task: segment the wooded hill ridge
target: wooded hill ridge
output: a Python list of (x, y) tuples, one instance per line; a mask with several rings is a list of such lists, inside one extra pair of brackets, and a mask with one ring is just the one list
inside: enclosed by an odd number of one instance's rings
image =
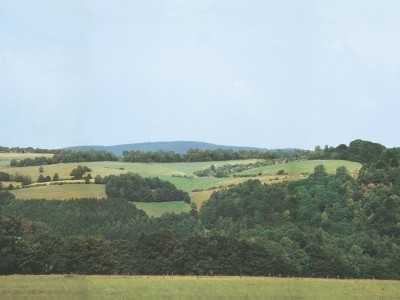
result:
[(361, 140), (354, 140), (348, 145), (342, 144), (336, 147), (330, 147), (326, 146), (322, 150), (318, 145), (314, 151), (296, 149), (276, 150), (243, 150), (235, 151), (231, 149), (222, 149), (218, 148), (213, 150), (189, 149), (183, 154), (172, 151), (144, 151), (134, 150), (132, 151), (124, 150), (121, 157), (119, 157), (109, 152), (93, 150), (84, 151), (60, 150), (55, 151), (53, 157), (44, 157), (27, 158), (19, 160), (15, 159), (11, 160), (11, 166), (17, 167), (36, 166), (61, 163), (82, 162), (107, 161), (142, 162), (195, 162), (218, 161), (233, 160), (256, 159), (286, 159), (286, 161), (295, 160), (335, 159), (340, 160), (346, 160), (364, 163), (378, 163), (378, 167), (384, 161), (391, 159), (394, 167), (400, 157), (400, 148), (387, 148), (379, 144)]
[(98, 145), (90, 146), (82, 146), (66, 147), (65, 149), (76, 151), (87, 151), (89, 150), (104, 151), (112, 153), (115, 155), (122, 155), (123, 151), (131, 151), (154, 152), (160, 151), (169, 152), (174, 152), (180, 154), (185, 154), (189, 149), (210, 150), (216, 150), (216, 149), (237, 151), (244, 150), (269, 150), (264, 148), (240, 146), (219, 145), (210, 143), (194, 141), (166, 141), (164, 142), (151, 142), (139, 143), (125, 144), (109, 146), (102, 146)]

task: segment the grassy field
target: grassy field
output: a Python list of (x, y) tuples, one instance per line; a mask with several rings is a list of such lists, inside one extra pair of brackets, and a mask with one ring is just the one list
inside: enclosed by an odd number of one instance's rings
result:
[(150, 216), (158, 217), (165, 213), (169, 212), (171, 213), (173, 212), (178, 214), (184, 212), (188, 212), (190, 209), (190, 205), (182, 201), (174, 201), (170, 202), (151, 203), (147, 202), (132, 202), (135, 204), (137, 208), (142, 210), (144, 211)]
[(326, 172), (330, 174), (335, 174), (337, 168), (341, 166), (346, 166), (350, 173), (351, 174), (357, 174), (361, 167), (360, 163), (341, 160), (310, 160), (308, 161), (304, 161), (294, 162), (283, 164), (279, 164), (251, 169), (243, 172), (240, 174), (257, 174), (261, 171), (263, 175), (276, 175), (279, 170), (284, 170), (285, 174), (292, 175), (300, 175), (305, 173), (309, 174), (314, 172), (314, 166), (322, 164), (326, 167)]
[(354, 280), (313, 279), (291, 278), (231, 277), (157, 276), (88, 276), (66, 277), (59, 275), (13, 275), (0, 277), (0, 299), (7, 299), (322, 299), (326, 300), (333, 299), (399, 299), (400, 291), (400, 281)]
[(18, 160), (24, 159), (26, 158), (45, 157), (53, 157), (53, 154), (45, 153), (0, 153), (0, 167), (10, 165), (11, 160), (15, 159)]
[(48, 200), (57, 199), (62, 199), (62, 200), (74, 198), (104, 198), (106, 197), (104, 185), (90, 184), (65, 184), (61, 185), (52, 185), (19, 189), (15, 189), (11, 191), (18, 199), (50, 199)]
[[(47, 165), (43, 166), (44, 170), (42, 174), (39, 171), (39, 167), (37, 166), (18, 168), (12, 167), (6, 167), (1, 170), (10, 174), (20, 173), (31, 176), (32, 180), (36, 181), (39, 175), (49, 176), (53, 177), (54, 173), (58, 173), (61, 179), (71, 179), (70, 172), (79, 165), (85, 165), (92, 169), (91, 173), (94, 178), (97, 174), (103, 177), (107, 175), (116, 175), (131, 172), (139, 174), (146, 177), (154, 177), (154, 176), (171, 178), (171, 176), (192, 176), (194, 172), (208, 167), (212, 165), (218, 166), (226, 164), (228, 162), (210, 162), (188, 163), (137, 163), (115, 162), (86, 162), (82, 163), (75, 163)], [(231, 164), (248, 163), (254, 162), (257, 160), (245, 160), (241, 161), (230, 161)], [(176, 178), (185, 179), (178, 177), (172, 177)]]

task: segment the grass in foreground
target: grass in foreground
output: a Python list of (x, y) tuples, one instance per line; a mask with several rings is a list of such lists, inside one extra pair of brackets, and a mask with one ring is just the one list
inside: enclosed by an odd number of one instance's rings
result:
[(291, 278), (239, 277), (205, 277), (183, 276), (88, 276), (66, 277), (59, 275), (14, 275), (0, 277), (0, 299), (7, 299), (383, 299), (398, 299), (400, 292), (400, 281), (356, 280), (338, 280)]

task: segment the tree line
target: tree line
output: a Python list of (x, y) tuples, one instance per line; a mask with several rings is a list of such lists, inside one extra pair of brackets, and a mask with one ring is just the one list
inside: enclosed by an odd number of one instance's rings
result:
[(123, 151), (122, 161), (127, 162), (196, 162), (219, 161), (237, 160), (256, 159), (268, 159), (268, 160), (285, 158), (292, 159), (297, 159), (304, 158), (306, 151), (300, 150), (286, 150), (288, 151), (279, 150), (274, 151), (268, 150), (242, 150), (238, 151), (217, 149), (211, 150), (190, 149), (184, 154), (180, 154), (175, 152), (169, 151), (144, 152), (142, 151)]
[(172, 151), (157, 151), (153, 152), (135, 151), (123, 151), (122, 158), (108, 152), (92, 150), (87, 151), (57, 150), (53, 150), (26, 148), (14, 148), (0, 147), (0, 152), (9, 152), (12, 150), (16, 152), (43, 153), (54, 153), (53, 158), (40, 157), (17, 160), (15, 159), (11, 161), (11, 166), (17, 167), (34, 166), (39, 166), (48, 164), (82, 162), (107, 161), (140, 162), (196, 162), (217, 161), (240, 160), (252, 159), (279, 160), (285, 159), (286, 161), (297, 160), (332, 159), (353, 161), (368, 164), (372, 163), (378, 168), (382, 168), (388, 165), (396, 168), (400, 154), (400, 148), (388, 149), (380, 144), (362, 140), (354, 140), (348, 145), (342, 144), (336, 147), (331, 147), (325, 146), (324, 150), (319, 146), (315, 147), (314, 151), (297, 149), (283, 150), (242, 150), (238, 151), (218, 149), (210, 150), (190, 149), (184, 154), (177, 153)]
[(59, 151), (60, 150), (52, 149), (35, 148), (31, 147), (10, 147), (0, 146), (0, 153), (55, 153)]
[(239, 151), (216, 149), (218, 150), (209, 150), (189, 149), (186, 154), (182, 154), (174, 152), (159, 151), (155, 152), (131, 151), (124, 151), (122, 157), (118, 157), (111, 153), (103, 151), (97, 151), (93, 150), (87, 151), (83, 151), (61, 150), (55, 153), (53, 157), (43, 157), (27, 158), (19, 160), (15, 159), (11, 160), (10, 166), (16, 167), (39, 166), (62, 163), (78, 163), (85, 162), (108, 161), (138, 162), (145, 163), (156, 162), (160, 163), (175, 162), (195, 162), (218, 161), (257, 159), (276, 160), (283, 159), (292, 160), (305, 159), (307, 152), (302, 150), (280, 151), (243, 150)]
[[(31, 176), (18, 173), (18, 172), (14, 174), (13, 175), (5, 172), (0, 172), (0, 183), (3, 181), (10, 182), (8, 181), (21, 182), (23, 186), (24, 185), (27, 185), (32, 183), (32, 181)], [(1, 189), (1, 185), (0, 187)]]
[(366, 167), (373, 167), (379, 169), (387, 167), (399, 167), (400, 149), (396, 148), (389, 149), (380, 144), (358, 139), (351, 142), (349, 146), (342, 144), (336, 147), (329, 147), (327, 146), (322, 150), (318, 145), (314, 151), (309, 153), (308, 159), (333, 159), (354, 161), (361, 163)]
[(118, 157), (111, 153), (103, 151), (94, 151), (96, 150), (84, 151), (61, 150), (56, 152), (53, 157), (43, 157), (27, 158), (20, 160), (13, 159), (9, 164), (14, 167), (39, 166), (62, 163), (76, 163), (85, 162), (108, 161), (118, 161)]

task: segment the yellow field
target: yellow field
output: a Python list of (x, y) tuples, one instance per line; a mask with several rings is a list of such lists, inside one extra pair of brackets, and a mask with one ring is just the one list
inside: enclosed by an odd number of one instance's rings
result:
[(56, 199), (60, 199), (64, 200), (68, 199), (87, 198), (106, 198), (105, 190), (105, 186), (96, 184), (82, 184), (74, 184), (52, 185), (35, 187), (19, 189), (15, 189), (11, 191), (18, 199), (50, 199), (48, 200)]
[(157, 276), (87, 276), (65, 277), (61, 275), (13, 275), (0, 277), (0, 299), (7, 299), (322, 299), (326, 300), (335, 299), (399, 299), (400, 291), (400, 281), (376, 280), (343, 280), (292, 278), (238, 277)]
[(212, 191), (193, 192), (189, 193), (190, 199), (191, 197), (191, 202), (196, 204), (198, 209), (200, 209), (203, 202), (207, 201), (210, 197), (214, 190), (210, 190)]

